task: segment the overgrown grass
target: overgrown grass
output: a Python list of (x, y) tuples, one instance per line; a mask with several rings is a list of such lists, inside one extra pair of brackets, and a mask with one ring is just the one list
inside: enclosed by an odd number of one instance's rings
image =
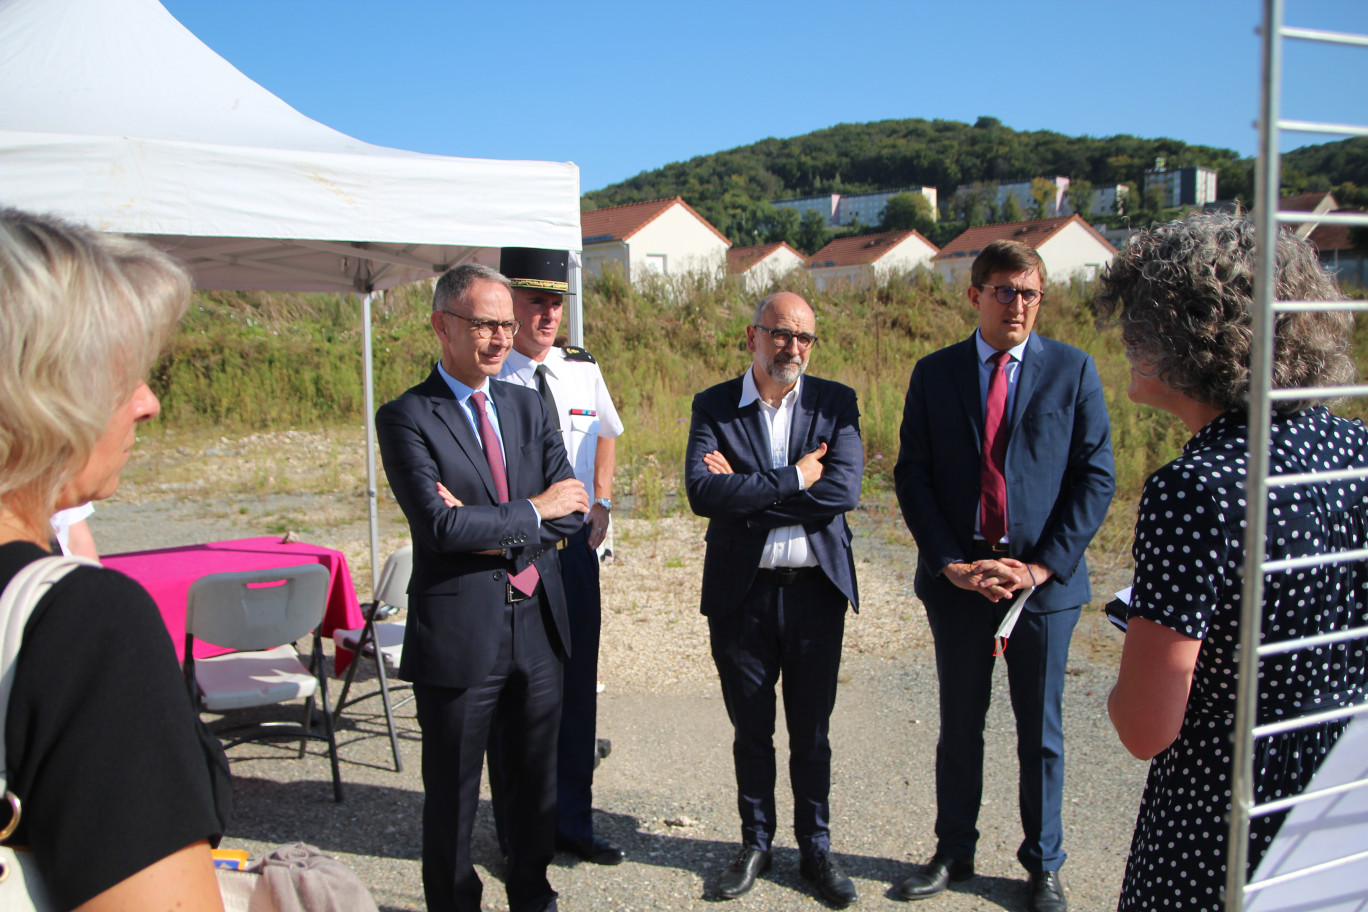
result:
[[(360, 308), (354, 298), (324, 295), (203, 293), (153, 375), (154, 387), (163, 400), (163, 421), (180, 427), (215, 426), (239, 430), (353, 423), (362, 419)], [(618, 446), (618, 488), (635, 496), (638, 510), (651, 517), (666, 516), (682, 503), (679, 487), (693, 394), (710, 385), (740, 374), (751, 361), (743, 340), (757, 298), (733, 279), (708, 277), (660, 278), (636, 287), (611, 274), (589, 283), (585, 293), (586, 339), (604, 372), (627, 429)], [(903, 398), (913, 364), (923, 355), (968, 336), (977, 320), (961, 289), (946, 288), (940, 278), (920, 271), (873, 285), (853, 285), (819, 293), (806, 276), (784, 286), (814, 303), (820, 340), (812, 355), (811, 372), (852, 385), (859, 395), (870, 493), (887, 497), (887, 478), (896, 459)], [(1051, 284), (1036, 329), (1091, 353), (1097, 362), (1108, 400), (1118, 477), (1118, 502), (1098, 544), (1103, 548), (1128, 542), (1135, 499), (1148, 472), (1175, 456), (1188, 434), (1174, 418), (1126, 399), (1129, 372), (1116, 331), (1099, 332), (1080, 288)], [(374, 312), (376, 403), (392, 398), (427, 375), (438, 351), (428, 322), (430, 286), (423, 283), (387, 293)], [(1355, 344), (1360, 365), (1368, 362), (1368, 321), (1359, 320)], [(1359, 401), (1345, 413), (1363, 417), (1366, 405)]]

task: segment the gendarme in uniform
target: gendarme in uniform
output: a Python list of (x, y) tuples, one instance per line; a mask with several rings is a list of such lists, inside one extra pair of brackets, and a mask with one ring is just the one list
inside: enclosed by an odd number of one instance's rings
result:
[[(598, 364), (588, 350), (572, 346), (550, 348), (543, 362), (560, 418), (562, 434), (569, 460), (577, 478), (592, 492), (596, 449), (599, 437), (615, 438), (621, 434), (623, 426), (611, 399)], [(498, 379), (538, 389), (535, 371), (538, 364), (515, 349), (510, 352)]]
[(594, 504), (582, 528), (565, 540), (559, 553), (562, 578), (566, 589), (571, 639), (570, 656), (564, 666), (564, 694), (558, 748), (557, 847), (597, 864), (617, 864), (625, 857), (620, 848), (594, 832), (592, 818), (592, 779), (598, 756), (596, 730), (597, 668), (601, 623), (598, 547), (607, 531), (611, 502), (616, 437), (624, 430), (595, 359), (582, 348), (556, 346), (568, 276), (568, 252), (527, 248), (504, 248), (500, 268), (513, 287), (515, 317), (523, 322), (498, 379), (538, 390), (555, 415), (573, 472), (590, 493)]

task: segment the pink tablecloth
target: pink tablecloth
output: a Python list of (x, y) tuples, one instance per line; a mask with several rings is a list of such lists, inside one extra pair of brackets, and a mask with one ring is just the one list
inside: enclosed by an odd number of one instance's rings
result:
[[(184, 654), (186, 604), (189, 587), (200, 577), (215, 573), (284, 567), (316, 563), (329, 569), (330, 584), (321, 633), (328, 637), (334, 629), (355, 629), (363, 626), (364, 620), (345, 558), (339, 551), (305, 543), (282, 544), (277, 537), (263, 537), (215, 542), (149, 551), (102, 555), (101, 561), (104, 566), (124, 573), (144, 586), (158, 605), (178, 656)], [(194, 653), (197, 658), (219, 654), (226, 650), (196, 640)]]

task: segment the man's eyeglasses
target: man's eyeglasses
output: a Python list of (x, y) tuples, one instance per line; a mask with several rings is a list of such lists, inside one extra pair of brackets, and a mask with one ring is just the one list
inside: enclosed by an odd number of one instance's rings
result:
[(997, 301), (1003, 305), (1009, 305), (1013, 303), (1018, 295), (1020, 295), (1024, 306), (1028, 308), (1036, 306), (1041, 302), (1042, 294), (1040, 290), (1027, 288), (1019, 288), (1009, 285), (997, 285), (982, 283), (975, 286), (981, 290), (986, 288), (994, 290)]
[(499, 321), (469, 318), (451, 311), (443, 309), (440, 312), (460, 319), (469, 323), (476, 337), (483, 340), (487, 340), (493, 337), (496, 328), (502, 329), (507, 336), (512, 337), (518, 333), (522, 323), (516, 320)]
[(810, 350), (817, 340), (818, 336), (808, 333), (795, 333), (787, 330), (773, 329), (757, 324), (753, 324), (754, 328), (765, 332), (770, 335), (775, 345), (781, 349), (786, 349), (792, 341), (797, 341), (799, 349), (803, 351)]

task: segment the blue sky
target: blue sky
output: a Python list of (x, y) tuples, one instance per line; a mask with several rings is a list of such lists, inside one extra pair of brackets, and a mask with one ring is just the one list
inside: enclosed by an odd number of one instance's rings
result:
[[(839, 123), (914, 117), (967, 121), (987, 114), (1016, 129), (1099, 136), (1127, 133), (1256, 152), (1259, 69), (1259, 0), (1040, 0), (1036, 2), (884, 0), (754, 0), (662, 2), (655, 0), (384, 0), (163, 0), (165, 6), (207, 45), (300, 112), (364, 141), (425, 152), (475, 157), (571, 160), (581, 167), (582, 190), (593, 190), (665, 164), (758, 141), (798, 135)], [(1282, 111), (1287, 118), (1368, 123), (1368, 50), (1325, 48), (1289, 43)], [(1368, 0), (1286, 0), (1286, 24), (1368, 34)], [(1284, 150), (1327, 138), (1299, 135)]]

